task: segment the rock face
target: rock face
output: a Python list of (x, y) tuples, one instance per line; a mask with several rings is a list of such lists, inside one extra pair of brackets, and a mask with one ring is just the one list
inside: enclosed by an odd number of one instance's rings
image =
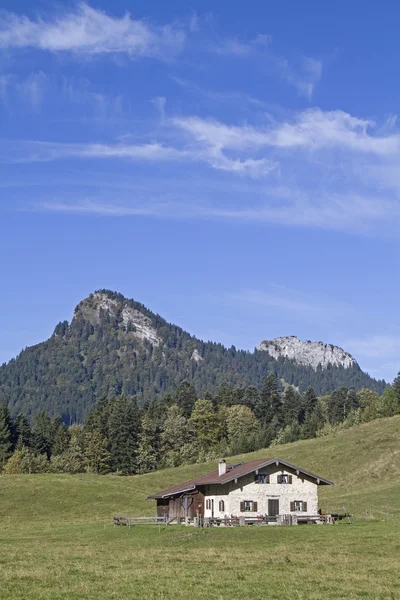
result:
[(105, 293), (101, 292), (96, 292), (80, 303), (75, 310), (74, 314), (74, 318), (78, 318), (80, 314), (94, 326), (101, 322), (101, 312), (108, 313), (111, 317), (120, 319), (120, 324), (127, 328), (133, 333), (135, 337), (141, 340), (146, 340), (156, 347), (160, 342), (157, 332), (152, 325), (150, 318), (138, 310), (131, 307), (126, 304), (122, 304)]
[(316, 370), (319, 364), (325, 370), (329, 365), (336, 366), (341, 366), (347, 369), (357, 364), (354, 358), (342, 349), (336, 346), (325, 344), (323, 342), (301, 341), (295, 336), (288, 336), (286, 337), (280, 337), (270, 340), (263, 341), (258, 345), (258, 350), (267, 352), (273, 358), (278, 359), (283, 356), (302, 365), (309, 366)]

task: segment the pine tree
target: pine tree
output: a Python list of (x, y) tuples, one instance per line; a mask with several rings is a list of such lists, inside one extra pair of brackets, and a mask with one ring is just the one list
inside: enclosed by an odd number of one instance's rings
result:
[(153, 422), (147, 414), (142, 419), (141, 424), (141, 428), (138, 440), (138, 451), (137, 460), (140, 473), (145, 473), (153, 471), (158, 468), (159, 458), (159, 442), (157, 429)]
[(290, 386), (288, 386), (285, 391), (282, 404), (283, 426), (288, 425), (292, 426), (294, 421), (298, 423), (300, 409), (300, 396), (294, 388)]
[(22, 413), (19, 413), (15, 419), (14, 423), (15, 433), (16, 442), (19, 449), (23, 447), (30, 447), (32, 443), (32, 433), (29, 421)]
[(255, 408), (256, 417), (260, 420), (263, 426), (272, 421), (275, 416), (280, 420), (281, 416), (282, 404), (278, 386), (278, 382), (276, 377), (272, 372), (268, 376), (263, 379), (263, 382), (260, 396), (259, 403)]
[(82, 443), (82, 436), (83, 432), (81, 427), (75, 426), (70, 428), (70, 440), (68, 448), (62, 455), (58, 456), (64, 459), (65, 467), (65, 471), (71, 474), (75, 474), (84, 472), (85, 460), (84, 449)]
[(14, 439), (13, 425), (8, 407), (5, 402), (0, 405), (0, 469), (4, 466), (7, 460), (11, 457), (13, 450), (13, 437)]
[(192, 384), (185, 380), (180, 385), (177, 391), (176, 396), (176, 403), (181, 409), (185, 417), (189, 418), (193, 409), (195, 402), (197, 399), (197, 394), (195, 389)]
[(394, 380), (391, 387), (393, 394), (392, 396), (394, 401), (393, 404), (393, 414), (399, 414), (400, 412), (400, 371), (397, 376)]
[(33, 425), (33, 434), (32, 447), (35, 453), (40, 454), (46, 454), (50, 459), (53, 440), (53, 425), (50, 417), (47, 412), (43, 409), (36, 414)]
[(114, 471), (117, 471), (124, 475), (128, 475), (136, 473), (138, 468), (137, 463), (138, 439), (140, 424), (138, 411), (136, 401), (122, 396), (115, 399), (112, 403), (108, 424), (108, 437), (110, 446), (111, 458), (111, 465)]
[(92, 432), (88, 432), (85, 436), (85, 463), (86, 469), (89, 473), (104, 474), (108, 473), (110, 470), (110, 463), (111, 455), (108, 449), (108, 440), (97, 430), (93, 430)]
[(309, 387), (302, 397), (302, 408), (304, 415), (304, 419), (310, 416), (314, 411), (318, 401), (315, 393), (313, 388)]
[(52, 440), (51, 455), (60, 455), (68, 449), (70, 436), (69, 435), (68, 429), (60, 417), (56, 417), (53, 421), (52, 428)]

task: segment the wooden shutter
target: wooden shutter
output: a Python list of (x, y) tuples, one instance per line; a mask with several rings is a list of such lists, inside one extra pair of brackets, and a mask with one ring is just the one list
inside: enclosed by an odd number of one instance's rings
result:
[(242, 502), (240, 502), (240, 512), (244, 512), (245, 510), (245, 504), (242, 500)]
[(307, 512), (307, 502), (303, 502), (303, 512)]
[(282, 483), (282, 475), (280, 474), (278, 474), (277, 479), (277, 483), (280, 484)]
[(290, 503), (290, 511), (293, 512), (295, 511), (295, 502), (293, 501), (291, 502)]
[(256, 512), (257, 512), (258, 508), (258, 506), (257, 502), (253, 502), (253, 511)]
[(271, 475), (267, 474), (265, 476), (265, 483), (269, 484), (270, 482), (270, 476)]
[(291, 474), (290, 476), (289, 474), (288, 480), (289, 484), (292, 484), (292, 479), (293, 479)]

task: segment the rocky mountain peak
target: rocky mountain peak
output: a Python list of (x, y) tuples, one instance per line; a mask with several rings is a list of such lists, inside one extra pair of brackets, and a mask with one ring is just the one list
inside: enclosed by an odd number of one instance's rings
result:
[(347, 369), (357, 364), (354, 358), (348, 353), (339, 347), (321, 342), (303, 341), (294, 336), (287, 336), (263, 341), (258, 345), (258, 350), (267, 352), (271, 356), (276, 359), (284, 357), (294, 361), (301, 365), (310, 366), (316, 370), (319, 364), (325, 370), (329, 365), (336, 366), (341, 366)]
[[(156, 330), (153, 326), (150, 317), (146, 315), (143, 311), (133, 305), (131, 301), (126, 300), (123, 296), (104, 291), (97, 291), (81, 302), (76, 308), (74, 314), (74, 319), (81, 315), (94, 326), (99, 325), (101, 321), (102, 314), (107, 313), (112, 317), (119, 320), (121, 327), (125, 327), (129, 331), (136, 337), (142, 340), (146, 340), (155, 345), (159, 345), (160, 340)], [(136, 304), (140, 307), (142, 305)]]

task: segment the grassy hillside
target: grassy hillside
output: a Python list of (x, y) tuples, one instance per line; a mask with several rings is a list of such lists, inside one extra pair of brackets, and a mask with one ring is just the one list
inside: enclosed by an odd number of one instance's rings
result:
[(0, 572), (2, 580), (0, 598), (27, 600), (137, 598), (158, 599), (181, 598), (227, 598), (254, 599), (277, 598), (400, 598), (400, 577), (398, 571), (400, 522), (400, 416), (369, 423), (330, 437), (300, 442), (238, 457), (233, 460), (247, 460), (254, 457), (282, 457), (333, 480), (335, 487), (320, 488), (320, 506), (339, 511), (344, 506), (357, 517), (352, 525), (339, 524), (332, 527), (247, 528), (196, 530), (180, 527), (112, 528), (112, 513), (149, 514), (154, 513), (154, 503), (145, 499), (148, 494), (211, 469), (215, 464), (194, 465), (126, 478), (91, 476), (38, 475), (0, 477)]

